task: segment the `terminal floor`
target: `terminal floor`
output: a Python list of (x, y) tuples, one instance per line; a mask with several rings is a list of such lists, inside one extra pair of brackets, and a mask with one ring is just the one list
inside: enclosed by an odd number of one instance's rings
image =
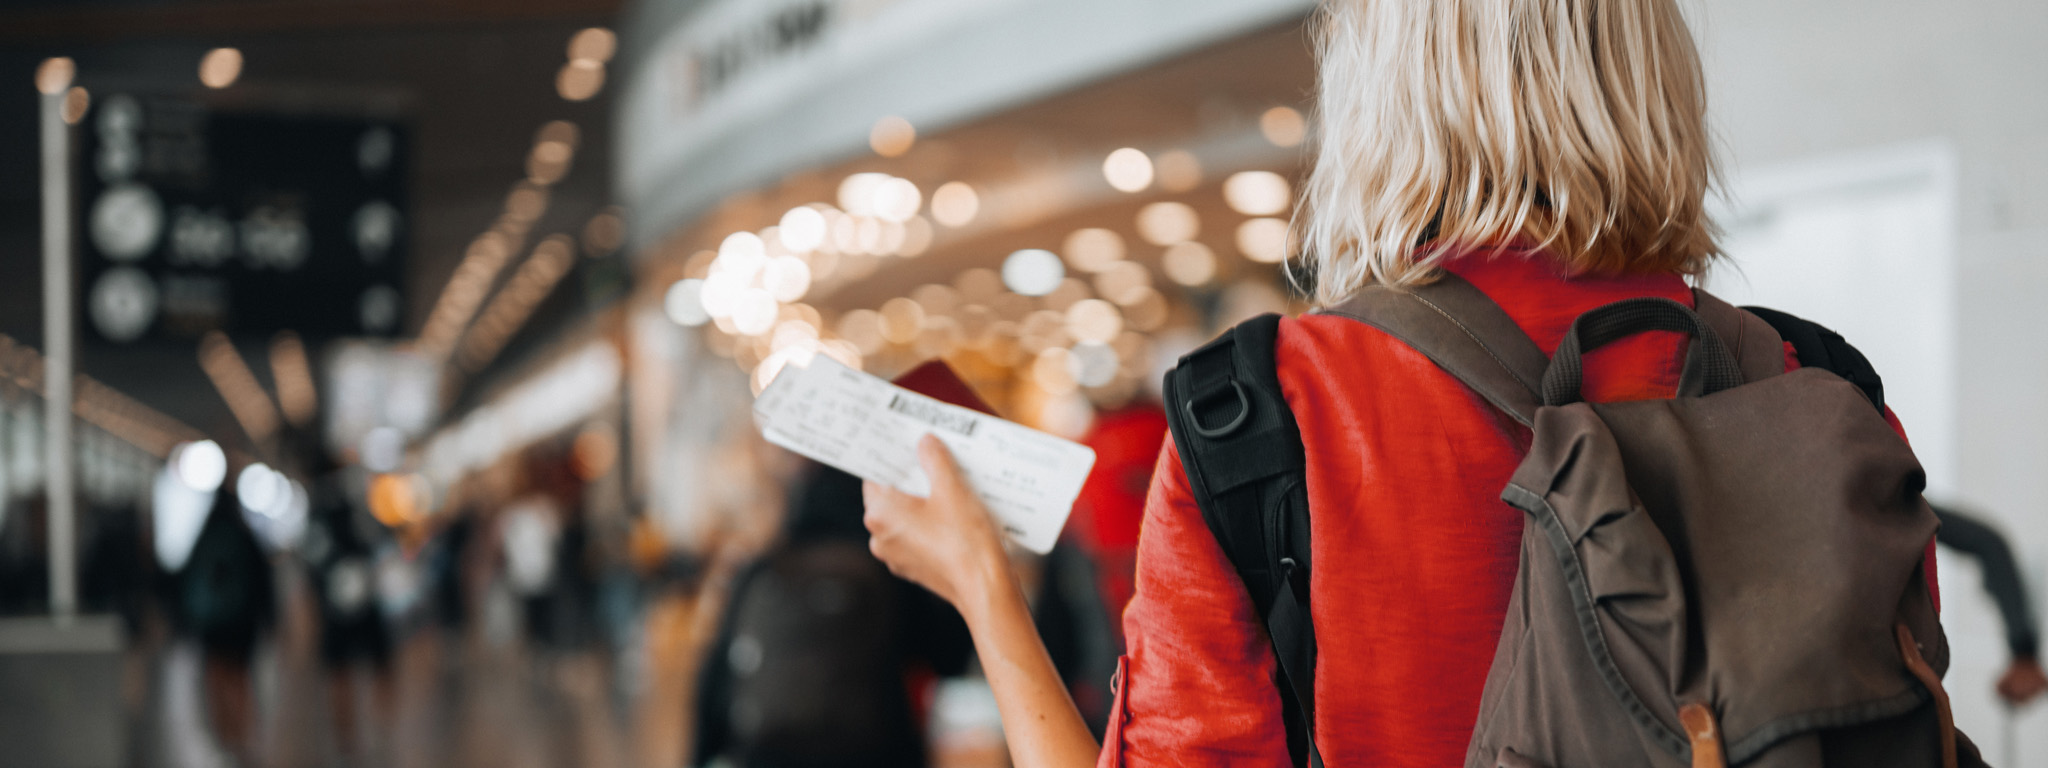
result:
[(356, 725), (354, 734), (339, 734), (330, 710), (330, 676), (319, 662), (313, 612), (303, 584), (286, 584), (281, 624), (259, 650), (251, 674), (255, 713), (247, 745), (241, 750), (224, 749), (209, 720), (203, 655), (192, 641), (160, 636), (138, 642), (130, 661), (128, 751), (136, 768), (235, 768), (250, 765), (284, 768), (470, 768), (629, 768), (682, 766), (688, 717), (687, 702), (701, 622), (686, 597), (655, 602), (645, 617), (644, 652), (542, 652), (511, 633), (477, 626), (460, 632), (430, 626), (407, 634), (397, 644), (391, 666), (391, 717), (375, 718), (368, 667), (354, 669)]

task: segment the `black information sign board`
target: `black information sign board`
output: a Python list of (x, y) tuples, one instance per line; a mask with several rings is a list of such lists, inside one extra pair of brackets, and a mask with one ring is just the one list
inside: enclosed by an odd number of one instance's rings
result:
[(100, 101), (80, 127), (80, 282), (86, 339), (119, 345), (155, 340), (190, 340), (212, 329), (258, 337), (288, 328), (307, 336), (387, 336), (397, 332), (403, 306), (400, 282), (406, 254), (408, 133), (402, 124), (345, 118), (220, 113), (174, 98), (116, 94)]

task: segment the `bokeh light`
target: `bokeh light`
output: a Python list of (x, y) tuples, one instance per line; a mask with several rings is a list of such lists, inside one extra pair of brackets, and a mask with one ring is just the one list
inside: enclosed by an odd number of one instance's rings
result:
[(1141, 192), (1153, 182), (1154, 170), (1150, 158), (1141, 150), (1126, 147), (1115, 150), (1108, 155), (1103, 164), (1103, 174), (1110, 185), (1117, 190), (1129, 193)]
[(233, 84), (243, 71), (244, 61), (242, 53), (236, 48), (223, 47), (210, 50), (202, 57), (198, 72), (202, 84), (213, 89), (223, 89)]
[(219, 444), (211, 440), (201, 440), (183, 444), (174, 450), (170, 463), (179, 482), (189, 489), (202, 493), (211, 493), (219, 489), (225, 479), (227, 471), (226, 457)]
[(1275, 265), (1285, 260), (1289, 250), (1289, 228), (1287, 222), (1274, 218), (1253, 218), (1241, 223), (1236, 232), (1236, 244), (1240, 251), (1251, 261)]
[(36, 75), (36, 88), (44, 95), (54, 96), (63, 93), (71, 86), (76, 74), (76, 66), (74, 60), (68, 57), (53, 57), (44, 60), (39, 64)]
[(1126, 327), (1132, 330), (1149, 333), (1157, 330), (1166, 324), (1171, 315), (1172, 306), (1162, 294), (1150, 287), (1136, 289), (1124, 297), (1123, 315)]
[(903, 224), (903, 234), (900, 245), (894, 249), (898, 256), (915, 257), (923, 254), (932, 246), (935, 234), (929, 221), (921, 216), (914, 216)]
[(1215, 278), (1217, 271), (1217, 261), (1214, 252), (1207, 246), (1199, 242), (1187, 241), (1168, 246), (1162, 257), (1161, 266), (1168, 278), (1177, 284), (1193, 287), (1205, 285)]
[(1168, 192), (1178, 193), (1193, 190), (1201, 184), (1203, 172), (1199, 159), (1193, 154), (1185, 150), (1171, 150), (1160, 154), (1155, 163), (1156, 178), (1161, 188)]
[(1063, 243), (1062, 251), (1067, 263), (1076, 269), (1085, 272), (1097, 272), (1123, 259), (1127, 253), (1123, 237), (1112, 230), (1101, 228), (1082, 228), (1069, 234)]
[(763, 334), (771, 329), (777, 318), (777, 304), (772, 295), (766, 290), (757, 288), (749, 288), (738, 293), (733, 306), (731, 316), (737, 331), (743, 335), (753, 336)]
[(1200, 218), (1192, 207), (1180, 202), (1164, 201), (1147, 205), (1139, 211), (1136, 220), (1136, 227), (1140, 236), (1148, 242), (1160, 246), (1169, 246), (1194, 239), (1200, 232)]
[(1002, 270), (1002, 282), (1011, 290), (1026, 296), (1042, 296), (1052, 293), (1060, 284), (1065, 275), (1065, 270), (1060, 258), (1049, 251), (1039, 249), (1025, 249), (1014, 252), (1005, 260)]
[(587, 100), (595, 96), (603, 87), (606, 77), (605, 69), (603, 63), (589, 59), (573, 59), (564, 64), (558, 73), (556, 83), (558, 94), (563, 99), (574, 102)]
[(1271, 143), (1280, 147), (1294, 147), (1300, 145), (1306, 137), (1306, 120), (1300, 112), (1290, 107), (1278, 106), (1269, 109), (1262, 114), (1259, 121), (1261, 134)]
[(897, 297), (884, 303), (880, 311), (880, 330), (882, 337), (890, 342), (898, 344), (908, 344), (915, 341), (924, 324), (925, 316), (923, 308), (913, 300), (905, 297)]
[(1223, 193), (1227, 204), (1236, 212), (1250, 216), (1270, 216), (1285, 211), (1291, 202), (1291, 189), (1286, 179), (1271, 171), (1245, 171), (1233, 175), (1226, 180), (1223, 186)]
[(1106, 344), (1123, 331), (1123, 318), (1116, 306), (1107, 301), (1092, 298), (1078, 301), (1067, 309), (1065, 315), (1065, 327), (1069, 335), (1081, 342)]
[(870, 148), (878, 155), (891, 158), (900, 156), (908, 152), (916, 141), (916, 129), (907, 119), (894, 115), (881, 118), (875, 122), (870, 131), (869, 140)]
[(1083, 342), (1070, 348), (1067, 360), (1069, 375), (1081, 387), (1100, 387), (1111, 383), (1119, 369), (1119, 358), (1117, 352), (1105, 343)]
[(950, 227), (962, 227), (972, 222), (978, 213), (980, 205), (979, 198), (973, 187), (963, 182), (953, 181), (942, 185), (933, 192), (930, 205), (932, 216), (937, 223)]
[(601, 63), (609, 61), (616, 52), (616, 36), (611, 30), (601, 27), (594, 27), (581, 30), (572, 37), (567, 49), (568, 60), (586, 60)]
[(855, 217), (868, 217), (876, 215), (874, 206), (876, 189), (892, 177), (887, 174), (875, 172), (863, 172), (848, 175), (840, 184), (837, 191), (837, 202), (840, 209)]
[(914, 183), (902, 178), (888, 177), (876, 184), (871, 193), (872, 197), (871, 208), (874, 216), (886, 221), (900, 224), (909, 220), (918, 213), (922, 204), (921, 192)]
[(807, 293), (812, 283), (812, 277), (809, 265), (799, 257), (784, 255), (766, 260), (762, 272), (762, 284), (776, 301), (786, 303), (798, 301)]
[(60, 116), (66, 125), (75, 125), (81, 121), (90, 107), (90, 95), (86, 87), (74, 86), (65, 91)]
[(793, 253), (806, 253), (817, 249), (824, 243), (827, 233), (827, 222), (823, 214), (814, 208), (805, 205), (788, 210), (780, 219), (778, 225), (778, 237), (783, 247)]
[(877, 311), (866, 309), (855, 309), (842, 315), (835, 327), (836, 334), (853, 345), (861, 355), (871, 355), (881, 350), (886, 342), (886, 338), (882, 335), (881, 316)]
[(1118, 261), (1099, 271), (1094, 278), (1095, 293), (1116, 304), (1127, 305), (1137, 300), (1138, 291), (1151, 288), (1151, 275), (1143, 265), (1129, 261)]
[(1049, 347), (1038, 352), (1031, 369), (1033, 382), (1041, 389), (1053, 395), (1063, 395), (1075, 391), (1077, 386), (1069, 359), (1071, 354), (1066, 347)]

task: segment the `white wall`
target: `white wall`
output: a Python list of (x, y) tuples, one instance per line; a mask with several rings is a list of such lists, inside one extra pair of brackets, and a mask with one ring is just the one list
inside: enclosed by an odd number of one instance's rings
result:
[[(1955, 498), (1984, 512), (2010, 534), (2031, 580), (2038, 615), (2048, 586), (2048, 503), (2034, 482), (2048, 472), (2048, 319), (2041, 293), (2048, 284), (2048, 44), (2048, 5), (2034, 0), (1693, 0), (1690, 11), (1706, 57), (1714, 118), (1724, 142), (1732, 189), (1739, 197), (1748, 174), (1766, 178), (1815, 160), (1928, 142), (1952, 148), (1955, 162), (1953, 260), (1931, 259), (1929, 285), (1952, 284), (1953, 489)], [(1975, 568), (1960, 558), (1943, 557), (1944, 608), (1956, 659), (1948, 679), (1960, 721), (1995, 764), (2048, 767), (2048, 705), (2037, 705), (2009, 723), (1989, 689), (2004, 660), (1995, 615), (1977, 587)], [(2012, 729), (2017, 760), (2008, 762), (2003, 753), (2007, 728)], [(1917, 415), (1900, 413), (1911, 431)]]

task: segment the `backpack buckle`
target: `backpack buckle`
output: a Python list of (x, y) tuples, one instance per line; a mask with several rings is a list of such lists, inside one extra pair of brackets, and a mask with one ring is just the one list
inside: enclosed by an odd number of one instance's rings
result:
[(1183, 403), (1183, 408), (1189, 424), (1197, 435), (1210, 439), (1219, 439), (1234, 433), (1246, 423), (1250, 415), (1251, 405), (1241, 383), (1235, 377), (1226, 380), (1238, 403), (1238, 413), (1226, 423), (1218, 427), (1210, 427), (1203, 424), (1197, 414), (1197, 406), (1214, 399), (1225, 391), (1219, 388), (1197, 395)]

